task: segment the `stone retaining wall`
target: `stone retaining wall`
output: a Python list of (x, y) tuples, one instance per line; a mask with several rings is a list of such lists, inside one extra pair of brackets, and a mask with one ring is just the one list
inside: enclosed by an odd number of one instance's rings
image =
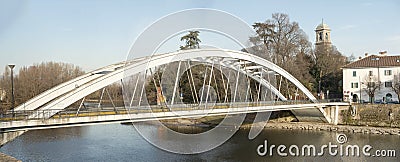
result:
[[(389, 128), (379, 127), (359, 126), (339, 125), (335, 125), (324, 123), (312, 123), (298, 122), (282, 123), (278, 123), (268, 122), (265, 128), (280, 129), (306, 130), (325, 131), (345, 132), (352, 133), (377, 134), (398, 135), (400, 135), (400, 129), (398, 128)], [(247, 129), (251, 128), (251, 124), (246, 124), (241, 126), (243, 129)]]
[[(350, 109), (346, 110), (342, 110), (340, 113), (341, 119), (338, 124), (353, 125), (366, 126), (389, 127), (395, 127), (400, 128), (400, 105), (398, 104), (356, 104), (352, 106), (356, 109), (356, 114), (352, 114)], [(390, 110), (392, 112), (392, 116), (390, 118), (389, 114)]]

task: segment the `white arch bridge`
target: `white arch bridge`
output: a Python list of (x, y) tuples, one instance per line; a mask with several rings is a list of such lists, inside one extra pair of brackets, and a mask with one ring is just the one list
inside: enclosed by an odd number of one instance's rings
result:
[[(198, 49), (194, 50), (186, 50), (137, 58), (127, 61), (103, 67), (61, 84), (54, 87), (25, 102), (14, 109), (14, 113), (25, 116), (22, 120), (3, 120), (0, 130), (7, 131), (37, 129), (107, 122), (119, 122), (129, 120), (138, 121), (218, 115), (268, 112), (272, 111), (289, 110), (294, 114), (299, 121), (317, 121), (333, 123), (337, 122), (338, 112), (338, 106), (346, 106), (348, 103), (319, 103), (309, 90), (288, 72), (271, 62), (252, 54), (238, 51), (219, 49)], [(103, 89), (102, 97), (105, 87), (121, 80), (124, 98), (124, 112), (108, 115), (83, 116), (59, 115), (69, 106), (96, 91)], [(286, 87), (297, 90), (293, 92), (285, 91), (286, 96), (280, 92)], [(296, 99), (295, 103), (287, 98), (288, 94), (292, 94)], [(297, 100), (298, 96), (303, 96), (302, 103)], [(157, 96), (157, 102), (150, 96)], [(282, 82), (287, 84), (282, 87)], [(151, 114), (148, 110), (154, 110)], [(262, 120), (261, 114), (260, 118), (255, 120)]]

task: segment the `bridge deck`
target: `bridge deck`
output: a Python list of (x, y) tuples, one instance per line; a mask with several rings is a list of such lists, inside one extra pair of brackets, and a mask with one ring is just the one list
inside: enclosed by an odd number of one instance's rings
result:
[[(315, 109), (320, 107), (335, 106), (348, 106), (348, 103), (313, 103), (309, 104), (283, 105), (256, 106), (248, 107), (224, 108), (204, 110), (200, 109), (194, 110), (186, 110), (162, 112), (149, 112), (149, 110), (146, 112), (141, 112), (141, 113), (136, 110), (131, 110), (130, 113), (126, 112), (121, 112), (118, 114), (98, 115), (88, 116), (56, 116), (52, 118), (46, 119), (39, 119), (21, 120), (13, 121), (1, 122), (0, 130), (3, 132), (24, 130), (43, 129), (77, 126), (99, 124), (111, 123), (130, 122), (140, 122), (145, 121), (169, 119), (186, 118), (198, 118), (206, 116), (229, 115), (249, 113), (263, 112), (272, 111), (291, 110), (312, 109), (317, 110)], [(322, 118), (324, 117), (320, 116)]]

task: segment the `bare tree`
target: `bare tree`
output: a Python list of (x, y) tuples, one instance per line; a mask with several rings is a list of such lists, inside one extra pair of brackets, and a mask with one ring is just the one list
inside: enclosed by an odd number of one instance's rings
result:
[(356, 59), (356, 58), (353, 53), (348, 57), (347, 58), (347, 62), (350, 63), (355, 61)]
[[(311, 43), (303, 30), (302, 30), (297, 22), (291, 21), (287, 14), (279, 13), (273, 14), (271, 19), (268, 19), (264, 22), (257, 22), (252, 25), (257, 34), (253, 37), (250, 37), (250, 42), (254, 45), (247, 50), (247, 51), (260, 56), (276, 64), (284, 69), (300, 80), (302, 82), (312, 91), (314, 85), (308, 83), (314, 83), (313, 78), (309, 71), (312, 64), (312, 52)], [(279, 85), (281, 92), (286, 96), (295, 92), (297, 90), (288, 81), (278, 77), (278, 82), (283, 84)]]
[(300, 53), (311, 54), (311, 44), (308, 39), (304, 31), (302, 30), (297, 22), (291, 22), (288, 14), (278, 13), (273, 14), (271, 19), (269, 19), (264, 22), (258, 22), (253, 24), (253, 27), (256, 31), (256, 36), (249, 39), (256, 46), (264, 46), (267, 50), (262, 52), (264, 53), (262, 57), (271, 61), (289, 71), (299, 67), (292, 67), (296, 57), (295, 56)]
[(395, 93), (397, 94), (399, 102), (400, 100), (400, 75), (394, 75), (394, 79), (392, 84), (392, 88)]
[[(20, 104), (37, 95), (61, 83), (79, 76), (84, 73), (80, 68), (71, 64), (51, 62), (47, 62), (45, 63), (35, 64), (32, 66), (25, 66), (20, 68), (18, 74), (14, 76), (15, 97), (16, 105)], [(10, 75), (7, 66), (3, 76), (0, 80), (0, 88), (6, 90), (6, 97), (5, 102), (8, 103), (10, 98), (10, 87)]]
[(367, 87), (363, 88), (366, 93), (368, 94), (370, 102), (373, 103), (374, 101), (375, 93), (376, 93), (378, 88), (381, 86), (381, 82), (379, 81), (378, 80), (376, 76), (367, 76), (364, 78), (364, 82), (366, 86)]

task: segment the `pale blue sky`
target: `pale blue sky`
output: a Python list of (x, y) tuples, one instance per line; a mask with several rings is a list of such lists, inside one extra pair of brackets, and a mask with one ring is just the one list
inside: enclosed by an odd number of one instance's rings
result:
[(322, 18), (332, 29), (331, 38), (333, 43), (345, 55), (363, 56), (365, 52), (376, 53), (383, 50), (387, 50), (389, 54), (400, 54), (400, 1), (392, 0), (350, 0), (337, 0), (325, 1), (319, 0), (287, 1), (283, 0), (277, 1), (215, 1), (211, 0), (185, 1), (160, 1), (156, 0), (146, 1), (114, 0), (116, 1), (102, 0), (40, 0), (34, 1), (12, 0), (0, 0), (0, 73), (4, 71), (3, 67), (10, 63), (16, 63), (18, 68), (23, 65), (29, 65), (46, 61), (66, 62), (75, 64), (89, 71), (113, 63), (125, 60), (129, 49), (134, 40), (145, 28), (158, 19), (168, 14), (190, 8), (211, 8), (225, 11), (239, 17), (249, 24), (264, 21), (271, 17), (272, 13), (280, 12), (288, 14), (292, 21), (297, 21), (308, 36), (311, 42), (314, 42), (314, 29), (320, 23)]

